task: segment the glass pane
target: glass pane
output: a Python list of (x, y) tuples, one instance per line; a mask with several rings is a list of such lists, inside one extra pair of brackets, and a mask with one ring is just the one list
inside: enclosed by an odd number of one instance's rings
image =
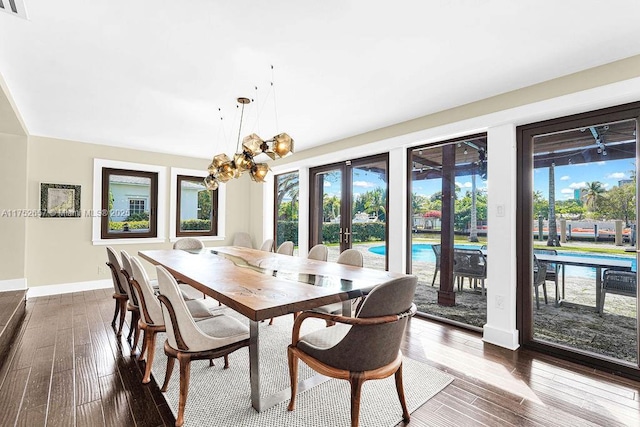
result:
[(335, 262), (339, 256), (341, 239), (341, 214), (342, 192), (342, 173), (339, 169), (316, 174), (316, 185), (319, 201), (318, 206), (322, 206), (322, 215), (316, 216), (321, 219), (319, 242), (329, 247), (328, 261)]
[(213, 200), (213, 191), (207, 190), (202, 179), (184, 179), (179, 179), (180, 203), (179, 211), (180, 215), (180, 231), (197, 233), (208, 232), (212, 230)]
[(109, 217), (108, 232), (111, 233), (115, 232), (119, 233), (123, 232), (134, 233), (149, 232), (151, 189), (151, 178), (129, 175), (123, 175), (109, 174)]
[(351, 228), (347, 235), (352, 248), (360, 250), (365, 256), (364, 265), (368, 268), (386, 270), (386, 234), (387, 220), (386, 216), (387, 194), (387, 178), (386, 161), (381, 160), (367, 164), (359, 164), (352, 168), (352, 183)]
[(276, 228), (275, 232), (276, 238), (276, 248), (285, 241), (292, 241), (297, 249), (298, 244), (299, 200), (298, 201), (299, 189), (299, 176), (298, 172), (294, 172), (275, 176), (277, 192), (275, 204), (277, 215)]
[(531, 228), (534, 238), (533, 249), (532, 305), (534, 324), (534, 339), (565, 346), (637, 364), (637, 289), (635, 253), (636, 225), (636, 154), (635, 119), (612, 123), (608, 123), (537, 136), (533, 140), (533, 221)]
[[(486, 280), (488, 230), (486, 225), (487, 213), (487, 141), (485, 136), (445, 145), (455, 145), (455, 196), (453, 218), (443, 217), (442, 201), (444, 186), (448, 181), (443, 181), (443, 168), (445, 152), (443, 146), (415, 148), (411, 153), (412, 170), (411, 219), (412, 234), (411, 272), (419, 277), (415, 300), (418, 310), (424, 313), (481, 328), (486, 322), (486, 300), (490, 287)], [(440, 264), (444, 242), (441, 235), (442, 226), (449, 221), (453, 223), (454, 237), (452, 258), (455, 298), (455, 306), (438, 305), (438, 292), (441, 286), (441, 275)]]

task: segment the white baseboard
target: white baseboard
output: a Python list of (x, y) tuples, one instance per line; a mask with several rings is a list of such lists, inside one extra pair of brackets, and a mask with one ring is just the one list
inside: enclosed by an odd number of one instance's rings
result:
[(518, 330), (507, 330), (499, 329), (492, 327), (488, 325), (484, 325), (483, 330), (483, 341), (492, 344), (505, 348), (512, 350), (515, 350), (519, 348), (519, 334)]
[(111, 279), (100, 280), (83, 282), (78, 282), (65, 284), (49, 285), (33, 287), (29, 288), (27, 294), (27, 298), (31, 298), (45, 296), (61, 294), (107, 288), (113, 287), (113, 283)]
[(0, 292), (18, 290), (27, 290), (27, 282), (26, 278), (17, 279), (5, 280), (0, 281)]

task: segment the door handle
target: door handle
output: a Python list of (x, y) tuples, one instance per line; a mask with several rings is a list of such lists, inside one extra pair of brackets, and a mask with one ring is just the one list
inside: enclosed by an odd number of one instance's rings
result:
[(349, 237), (351, 233), (349, 232), (349, 228), (344, 229), (346, 230), (344, 234), (345, 234), (345, 243), (349, 244)]
[(343, 241), (343, 230), (341, 227), (339, 230), (339, 243), (342, 243)]

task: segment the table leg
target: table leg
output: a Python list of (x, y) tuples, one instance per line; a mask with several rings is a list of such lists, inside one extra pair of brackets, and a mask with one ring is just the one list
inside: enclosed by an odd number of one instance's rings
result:
[(259, 322), (249, 320), (250, 326), (249, 357), (250, 373), (251, 401), (253, 408), (260, 412), (261, 410), (260, 387), (259, 351)]
[(601, 282), (601, 267), (597, 265), (596, 270), (596, 312), (598, 312), (600, 306), (601, 296), (602, 283)]
[(352, 313), (352, 300), (344, 300), (346, 301), (342, 301), (342, 315), (346, 317), (351, 317)]

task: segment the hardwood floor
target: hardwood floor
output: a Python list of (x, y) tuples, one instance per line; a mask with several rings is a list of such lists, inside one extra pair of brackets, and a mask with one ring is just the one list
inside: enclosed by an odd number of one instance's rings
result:
[[(156, 384), (141, 385), (144, 363), (135, 362), (126, 339), (127, 327), (123, 330), (123, 338), (117, 339), (110, 324), (115, 305), (107, 289), (31, 299), (27, 303), (25, 320), (4, 363), (0, 368), (0, 426), (7, 426), (152, 426), (173, 425), (174, 418)], [(479, 334), (430, 321), (413, 318), (403, 348), (405, 355), (444, 370), (455, 377), (453, 383), (412, 414), (410, 426), (541, 426), (605, 426), (640, 426), (640, 383), (618, 377), (526, 350), (513, 352), (483, 343)]]

